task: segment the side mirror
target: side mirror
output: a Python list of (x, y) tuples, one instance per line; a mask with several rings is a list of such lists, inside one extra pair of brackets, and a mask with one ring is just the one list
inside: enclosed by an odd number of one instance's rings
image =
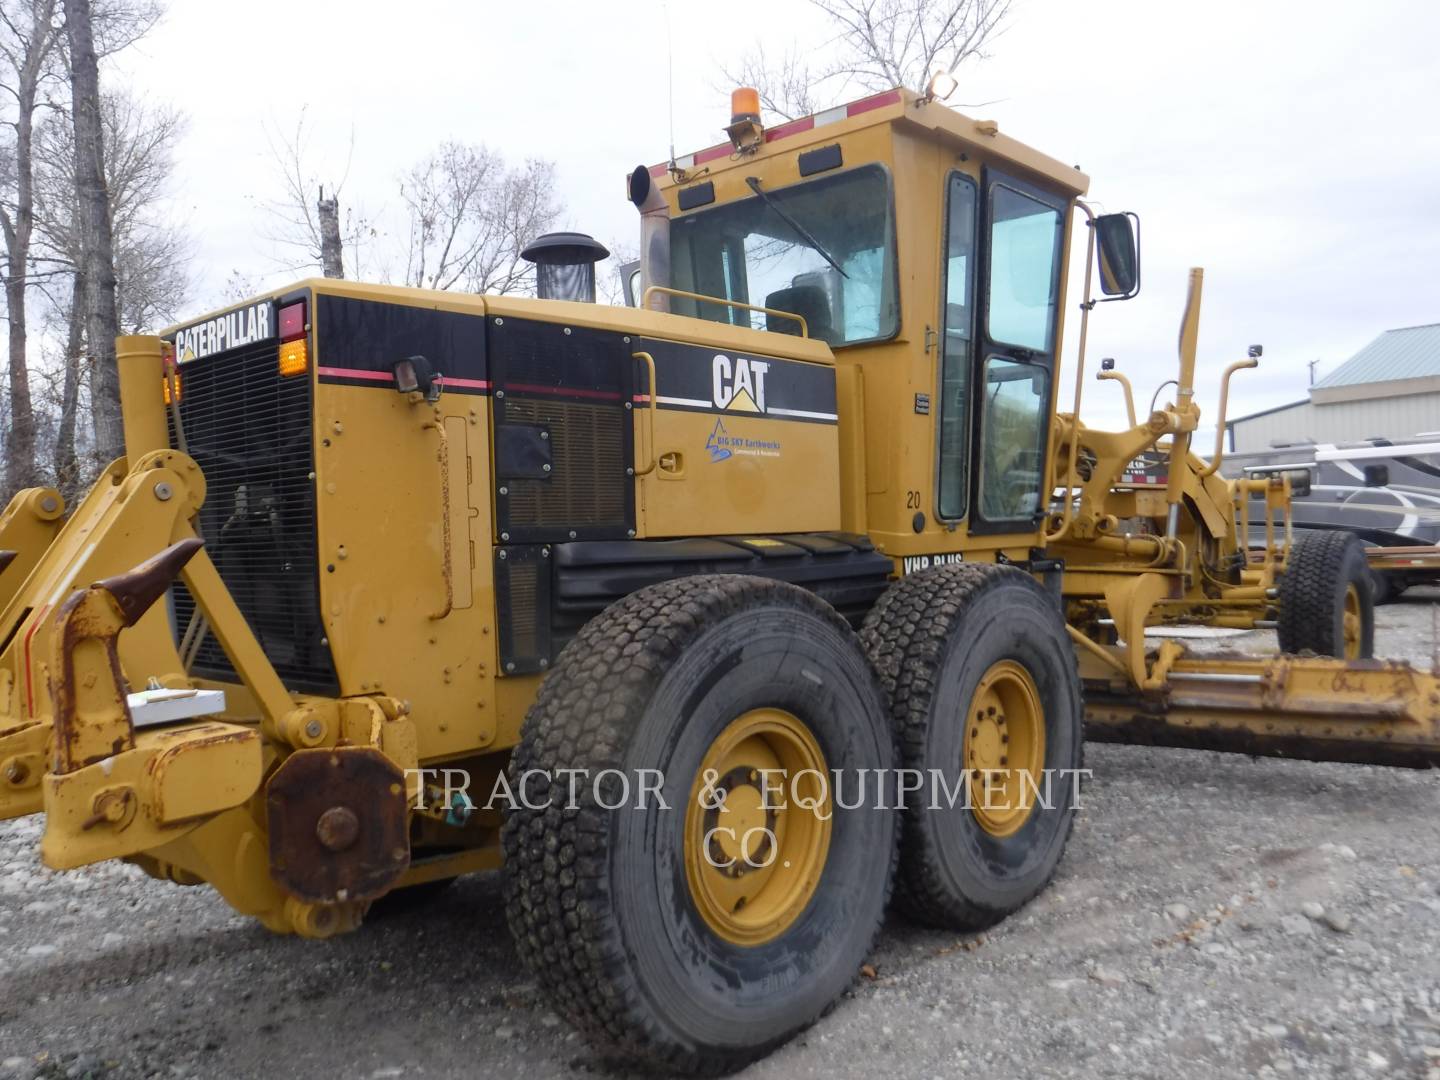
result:
[(1363, 469), (1365, 486), (1372, 488), (1387, 487), (1389, 483), (1389, 470), (1387, 464), (1368, 464)]
[(1138, 295), (1140, 288), (1139, 231), (1139, 217), (1131, 212), (1097, 216), (1092, 224), (1096, 231), (1098, 262), (1101, 290), (1110, 300), (1128, 300)]

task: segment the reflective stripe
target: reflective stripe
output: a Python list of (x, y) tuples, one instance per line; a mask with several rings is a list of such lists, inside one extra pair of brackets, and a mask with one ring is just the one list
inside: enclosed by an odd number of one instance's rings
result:
[(770, 407), (767, 411), (767, 415), (784, 416), (790, 416), (810, 419), (834, 421), (838, 420), (838, 414)]
[[(765, 131), (764, 139), (767, 143), (776, 141), (845, 119), (854, 117), (901, 101), (900, 90), (891, 90), (792, 121), (788, 121)], [(733, 148), (728, 143), (716, 145), (676, 159), (675, 166), (682, 170), (687, 170), (717, 159), (730, 156)], [(669, 171), (669, 162), (650, 166), (649, 172), (654, 177), (662, 177)]]

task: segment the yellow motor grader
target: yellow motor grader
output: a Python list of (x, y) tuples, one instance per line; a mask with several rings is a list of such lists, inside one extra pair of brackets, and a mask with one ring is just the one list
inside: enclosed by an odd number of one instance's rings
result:
[[(1245, 750), (1424, 764), (1436, 755), (1440, 696), (1433, 674), (1370, 659), (1372, 614), (1363, 558), (1343, 536), (1290, 536), (1287, 476), (1229, 482), (1191, 450), (1201, 276), (1193, 274), (1174, 402), (1114, 434), (1078, 422), (1094, 274), (1105, 299), (1134, 295), (1140, 270), (1133, 220), (1091, 212), (1085, 175), (925, 96), (894, 89), (800, 121), (765, 127), (753, 91), (737, 93), (724, 144), (631, 175), (643, 242), (636, 308), (593, 304), (596, 244), (577, 234), (535, 243), (540, 298), (494, 298), (312, 279), (156, 335), (118, 340), (126, 448), (71, 513), (50, 489), (20, 492), (0, 522), (0, 817), (44, 813), (43, 860), (58, 870), (119, 858), (178, 884), (204, 884), (272, 929), (317, 938), (356, 928), (375, 901), (503, 865), (510, 932), (552, 1003), (605, 1053), (675, 1070), (720, 1074), (761, 1055), (822, 1015), (860, 970), (894, 889), (905, 911), (932, 925), (972, 931), (1013, 913), (1049, 881), (1071, 830), (1085, 733)], [(1184, 622), (1278, 629), (1285, 653), (1264, 659), (1192, 659), (1174, 639), (1148, 648), (1146, 630)], [(1078, 308), (1080, 354), (1071, 413), (1057, 414), (1061, 314)], [(1072, 237), (1085, 249), (1085, 295), (1066, 300)], [(1135, 479), (1132, 461), (1168, 462), (1163, 485)], [(1251, 521), (1267, 533), (1263, 550), (1249, 551)]]

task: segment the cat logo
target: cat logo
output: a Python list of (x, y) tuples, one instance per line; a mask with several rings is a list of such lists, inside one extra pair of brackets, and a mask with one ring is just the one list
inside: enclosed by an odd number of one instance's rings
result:
[(713, 401), (716, 407), (727, 410), (762, 414), (766, 413), (765, 378), (771, 364), (767, 362), (738, 357), (733, 360), (724, 354), (715, 354), (712, 366), (713, 388)]

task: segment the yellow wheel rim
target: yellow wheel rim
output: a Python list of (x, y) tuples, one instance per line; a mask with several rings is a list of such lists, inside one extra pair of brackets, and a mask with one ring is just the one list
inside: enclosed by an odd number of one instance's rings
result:
[(989, 667), (973, 694), (967, 716), (961, 758), (969, 776), (971, 809), (982, 829), (993, 836), (1006, 837), (1022, 828), (1043, 789), (1040, 782), (1045, 752), (1044, 715), (1035, 681), (1024, 667), (1013, 660), (1002, 660)]
[(778, 709), (754, 709), (727, 726), (708, 748), (695, 780), (686, 813), (684, 845), (687, 883), (694, 905), (709, 928), (725, 941), (744, 946), (762, 945), (779, 937), (801, 916), (815, 892), (825, 865), (831, 833), (830, 785), (824, 755), (808, 727), (794, 715)]
[(1361, 599), (1357, 585), (1352, 584), (1347, 587), (1344, 603), (1343, 624), (1343, 654), (1345, 659), (1356, 659), (1360, 657), (1362, 632)]

